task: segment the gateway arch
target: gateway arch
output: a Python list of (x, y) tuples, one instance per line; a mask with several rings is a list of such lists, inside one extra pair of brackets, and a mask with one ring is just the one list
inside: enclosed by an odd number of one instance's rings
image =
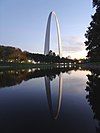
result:
[(45, 78), (45, 84), (47, 99), (50, 112), (52, 118), (56, 120), (58, 118), (60, 110), (62, 97), (62, 73), (60, 73), (59, 78), (59, 89), (58, 87), (59, 91), (58, 89), (59, 92), (57, 100), (56, 109), (55, 113), (53, 110), (52, 98), (51, 93), (51, 88), (50, 81), (49, 77), (45, 76), (44, 80)]
[(59, 56), (62, 57), (61, 43), (61, 39), (60, 30), (59, 22), (57, 16), (53, 10), (49, 15), (47, 23), (46, 31), (45, 40), (44, 53), (45, 55), (49, 54), (50, 46), (50, 34), (51, 20), (52, 16), (56, 17), (55, 18), (56, 25), (57, 31), (57, 36), (58, 44), (58, 48)]

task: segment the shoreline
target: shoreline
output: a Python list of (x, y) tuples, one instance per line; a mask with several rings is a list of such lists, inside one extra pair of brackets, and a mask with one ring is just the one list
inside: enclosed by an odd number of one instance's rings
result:
[(100, 63), (87, 63), (85, 64), (81, 64), (82, 67), (89, 69), (99, 69), (100, 71)]
[(25, 64), (27, 63), (23, 64), (17, 63), (11, 63), (13, 64), (2, 65), (4, 64), (1, 65), (0, 63), (0, 70), (5, 69), (21, 69), (25, 68), (23, 69), (34, 68), (46, 69), (53, 68), (65, 68), (65, 69), (70, 67), (75, 68), (82, 67), (80, 68), (87, 69), (96, 69), (100, 70), (100, 63), (91, 63), (77, 64), (67, 65), (69, 64), (65, 65), (67, 64)]

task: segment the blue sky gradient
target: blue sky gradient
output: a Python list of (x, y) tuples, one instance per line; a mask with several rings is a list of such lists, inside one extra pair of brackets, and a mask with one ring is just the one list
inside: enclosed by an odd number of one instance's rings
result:
[[(79, 52), (83, 50), (84, 52), (82, 53), (86, 54), (84, 50), (85, 48), (83, 43), (84, 41), (84, 35), (87, 28), (88, 27), (91, 20), (91, 14), (93, 13), (92, 4), (92, 0), (72, 0), (74, 1), (68, 0), (0, 0), (0, 44), (13, 46), (21, 48), (22, 50), (26, 50), (32, 52), (39, 53), (43, 53), (44, 44), (46, 27), (47, 19), (48, 16), (51, 11), (55, 11), (57, 15), (60, 22), (61, 34), (62, 37), (63, 55), (66, 56), (70, 55), (72, 58), (76, 57), (77, 59), (81, 55), (83, 55)], [(56, 47), (57, 42), (56, 37), (56, 30), (54, 22), (54, 19), (52, 19), (51, 34), (51, 49), (56, 52), (57, 50), (57, 45)], [(80, 55), (76, 54), (80, 53)]]

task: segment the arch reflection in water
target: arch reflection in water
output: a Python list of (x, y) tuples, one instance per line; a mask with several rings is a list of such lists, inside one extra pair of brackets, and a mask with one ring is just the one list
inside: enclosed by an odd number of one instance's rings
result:
[(54, 113), (53, 108), (52, 102), (51, 89), (50, 82), (50, 78), (46, 76), (43, 78), (45, 78), (45, 82), (46, 92), (48, 104), (50, 112), (52, 118), (56, 120), (58, 118), (61, 105), (62, 93), (62, 73), (60, 73), (59, 78), (59, 91), (58, 89), (59, 92), (57, 102), (56, 110)]

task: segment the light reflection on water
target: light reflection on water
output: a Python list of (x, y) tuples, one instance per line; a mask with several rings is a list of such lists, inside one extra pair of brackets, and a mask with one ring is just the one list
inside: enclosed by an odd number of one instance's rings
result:
[[(65, 132), (72, 133), (96, 133), (96, 130), (99, 131), (98, 124), (96, 127), (95, 122), (93, 119), (94, 115), (92, 110), (91, 107), (88, 102), (87, 99), (91, 99), (87, 95), (87, 91), (85, 90), (87, 85), (86, 82), (92, 78), (90, 78), (85, 75), (91, 75), (91, 72), (86, 70), (77, 70), (60, 68), (62, 69), (58, 70), (60, 69), (50, 70), (37, 70), (33, 69), (25, 70), (17, 70), (1, 71), (0, 74), (0, 122), (1, 128), (0, 126), (0, 131), (3, 131), (3, 133), (18, 132), (37, 132), (35, 133), (42, 132), (48, 132), (67, 133)], [(89, 103), (94, 105), (91, 106), (95, 106), (94, 103)], [(97, 118), (95, 119), (99, 122)]]

